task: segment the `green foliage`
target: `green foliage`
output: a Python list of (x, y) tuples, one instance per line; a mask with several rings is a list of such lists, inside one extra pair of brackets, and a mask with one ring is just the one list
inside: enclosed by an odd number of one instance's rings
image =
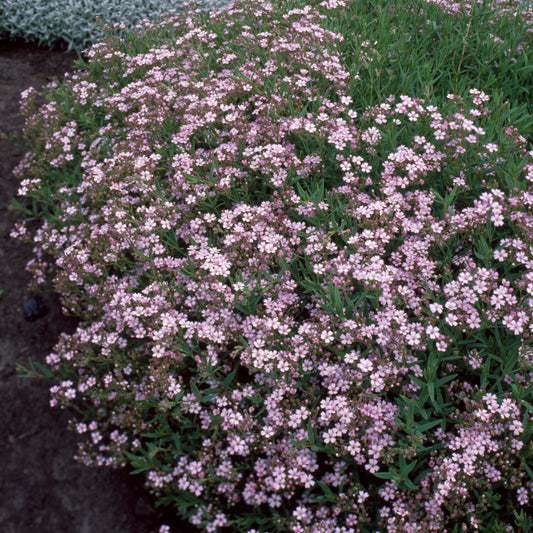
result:
[[(284, 502), (310, 505), (319, 516), (323, 507), (339, 514), (357, 512), (361, 532), (388, 529), (381, 507), (393, 500), (455, 532), (478, 524), (487, 531), (505, 531), (512, 523), (526, 532), (531, 528), (531, 508), (513, 509), (518, 488), (533, 479), (531, 358), (529, 334), (514, 331), (504, 320), (527, 308), (527, 259), (515, 260), (530, 235), (530, 183), (523, 177), (533, 139), (530, 20), (497, 12), (497, 5), (473, 4), (471, 12), (452, 15), (427, 1), (351, 0), (343, 8), (329, 9), (320, 24), (343, 39), (311, 45), (313, 60), (338, 54), (349, 73), (345, 94), (320, 70), (304, 88), (290, 84), (294, 67), (309, 69), (310, 57), (273, 52), (258, 42), (274, 23), (283, 22), (291, 32), (293, 22), (280, 19), (280, 10), (322, 6), (320, 1), (281, 0), (273, 4), (270, 21), (255, 18), (255, 3), (242, 1), (236, 20), (212, 19), (203, 11), (195, 17), (206, 33), (192, 36), (182, 17), (161, 19), (160, 23), (122, 32), (107, 31), (102, 48), (78, 63), (85, 89), (66, 84), (47, 90), (52, 110), (29, 119), (26, 132), (34, 157), (25, 168), (30, 203), (12, 202), (27, 218), (48, 223), (39, 237), (46, 252), (56, 257), (55, 286), (65, 297), (65, 306), (85, 319), (84, 330), (63, 341), (50, 371), (38, 365), (24, 370), (28, 375), (63, 378), (54, 396), (66, 406), (75, 394), (91, 397), (94, 407), (79, 407), (84, 424), (94, 424), (104, 435), (124, 432), (86, 455), (97, 461), (129, 462), (137, 472), (145, 473), (161, 504), (174, 506), (181, 515), (213, 528), (218, 508), (227, 512), (227, 526), (243, 532), (254, 528), (282, 533), (294, 526), (294, 508), (242, 503), (246, 480), (259, 479), (263, 460), (288, 462), (308, 453), (318, 461), (313, 484), (283, 493)], [(265, 127), (310, 116), (315, 122), (287, 133), (283, 146), (300, 160), (314, 155), (322, 166), (304, 175), (289, 167), (279, 186), (273, 181), (273, 156), (255, 164), (253, 148), (270, 149), (279, 138)], [(518, 297), (494, 308), (487, 289), (474, 293), (467, 281), (460, 281), (476, 303), (467, 309), (483, 317), (477, 326), (466, 311), (459, 325), (453, 323), (453, 307), (443, 313), (451, 286), (470, 271), (490, 273), (494, 300), (502, 279)], [(385, 404), (392, 414), (386, 424), (371, 414), (362, 414), (338, 440), (327, 435), (327, 419), (336, 417), (335, 407), (324, 407), (339, 391), (344, 372), (351, 381), (341, 395), (354, 413)], [(427, 143), (426, 164), (440, 150), (446, 165), (432, 167), (390, 193), (391, 183), (409, 174), (393, 156), (421, 149)], [(428, 518), (422, 502), (448, 473), (444, 461), (456, 456), (458, 490), (448, 490), (441, 515)], [(479, 455), (468, 476), (458, 458), (467, 439), (484, 439), (498, 448)], [(340, 127), (333, 116), (340, 109), (353, 120), (358, 142), (338, 147), (329, 137)], [(255, 128), (266, 138), (255, 141), (243, 135), (242, 123), (221, 126), (220, 109), (229, 103), (242, 106), (245, 135)], [(366, 180), (350, 182), (338, 162), (355, 154), (369, 164)], [(252, 232), (281, 237), (296, 224), (301, 224), (273, 254), (261, 249)], [(385, 435), (392, 436), (372, 466), (355, 448)], [(414, 117), (390, 108), (395, 97), (425, 98)], [(206, 102), (211, 81), (224, 78), (229, 87), (226, 101)], [(284, 350), (293, 353), (307, 340), (308, 354), (288, 369), (281, 366)], [(399, 325), (402, 317), (424, 335), (424, 346), (410, 343)], [(264, 335), (263, 315), (293, 296), (279, 316), (270, 316), (270, 330)], [(202, 462), (197, 488), (178, 488), (181, 474), (194, 476)], [(143, 172), (129, 164), (134, 154), (150, 154), (151, 162)], [(231, 141), (236, 145), (230, 159), (206, 159)], [(248, 453), (227, 451), (234, 436), (247, 438)], [(198, 119), (181, 147), (185, 110)], [(489, 216), (502, 196), (507, 201), (502, 224)], [(377, 343), (381, 331), (359, 333), (379, 325), (395, 334)], [(431, 201), (427, 214), (421, 215), (414, 194)], [(437, 125), (457, 120), (456, 128), (439, 137)], [(257, 343), (271, 358), (266, 364), (251, 349)], [(371, 128), (379, 132), (379, 142), (360, 140)], [(406, 219), (425, 219), (418, 230), (402, 225)], [(381, 202), (384, 213), (359, 214), (361, 205), (370, 211)], [(490, 468), (495, 465), (512, 476), (502, 481)], [(303, 405), (308, 417), (290, 425)], [(46, 277), (38, 261), (32, 265), (36, 277)], [(267, 417), (272, 411), (284, 421), (276, 426)], [(416, 270), (425, 260), (437, 273)], [(260, 76), (269, 61), (275, 74)], [(232, 165), (226, 186), (220, 173)], [(426, 333), (435, 325), (441, 338)], [(389, 488), (396, 496), (379, 500)]]
[[(28, 41), (34, 41), (43, 46), (52, 47), (61, 42), (68, 44), (68, 50), (74, 49), (79, 52), (102, 39), (104, 35), (104, 25), (111, 26), (123, 23), (125, 27), (115, 30), (119, 33), (123, 28), (130, 29), (145, 20), (156, 21), (159, 16), (167, 14), (172, 11), (179, 12), (186, 0), (3, 0), (0, 9), (0, 38), (22, 38)], [(220, 9), (226, 4), (226, 0), (208, 1), (204, 4), (206, 8)]]

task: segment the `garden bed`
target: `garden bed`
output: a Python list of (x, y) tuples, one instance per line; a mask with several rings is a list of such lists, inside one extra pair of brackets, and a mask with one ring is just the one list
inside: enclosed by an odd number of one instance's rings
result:
[(79, 411), (70, 426), (82, 439), (76, 458), (88, 466), (133, 466), (159, 501), (206, 531), (322, 533), (464, 531), (489, 525), (492, 532), (529, 528), (533, 487), (532, 445), (533, 213), (531, 14), (506, 3), (449, 4), (445, 2), (346, 0), (294, 2), (236, 2), (216, 19), (199, 10), (147, 24), (122, 38), (111, 32), (87, 54), (70, 80), (47, 89), (48, 104), (38, 109), (35, 90), (27, 90), (21, 99), (30, 150), (14, 172), (21, 180), (18, 207), (27, 217), (10, 235), (35, 244), (31, 287), (60, 292), (65, 312), (81, 319), (76, 331), (63, 333), (43, 365), (26, 369), (29, 375), (54, 378), (51, 404)]

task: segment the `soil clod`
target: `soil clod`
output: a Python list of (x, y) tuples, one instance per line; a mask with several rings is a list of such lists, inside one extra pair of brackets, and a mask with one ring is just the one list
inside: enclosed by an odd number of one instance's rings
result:
[(23, 308), (24, 314), (27, 320), (34, 320), (41, 317), (45, 315), (47, 311), (47, 309), (42, 299), (39, 295), (34, 296), (23, 303)]

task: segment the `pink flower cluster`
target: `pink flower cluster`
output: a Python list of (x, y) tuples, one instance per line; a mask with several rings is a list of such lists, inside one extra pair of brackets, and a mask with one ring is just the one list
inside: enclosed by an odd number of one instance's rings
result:
[[(368, 522), (392, 532), (443, 531), (451, 519), (472, 526), (486, 504), (474, 496), (483, 486), (499, 483), (527, 504), (533, 491), (519, 457), (531, 447), (523, 438), (531, 414), (512, 393), (490, 394), (475, 372), (491, 373), (484, 331), (491, 330), (516, 343), (517, 364), (501, 364), (507, 385), (522, 386), (533, 378), (530, 354), (533, 325), (533, 154), (527, 152), (525, 139), (510, 128), (499, 142), (487, 137), (483, 124), (490, 116), (487, 94), (472, 88), (469, 100), (451, 94), (442, 109), (409, 95), (392, 96), (378, 105), (357, 112), (349, 91), (359, 80), (347, 72), (335, 47), (342, 37), (319, 26), (330, 10), (343, 9), (346, 0), (331, 0), (277, 13), (270, 3), (234, 4), (209, 28), (196, 27), (191, 16), (170, 18), (159, 28), (147, 27), (146, 32), (175, 31), (175, 40), (132, 55), (123, 44), (108, 40), (89, 50), (91, 65), (69, 77), (63, 89), (67, 103), (51, 102), (27, 119), (27, 131), (36, 146), (18, 167), (22, 194), (53, 201), (54, 212), (32, 236), (22, 223), (12, 233), (33, 241), (37, 258), (28, 265), (38, 286), (51, 272), (66, 311), (83, 319), (74, 334), (63, 334), (47, 362), (55, 374), (71, 376), (52, 389), (53, 405), (92, 404), (92, 418), (73, 421), (74, 430), (87, 437), (78, 458), (87, 465), (125, 465), (132, 454), (140, 458), (149, 434), (162, 435), (146, 457), (148, 485), (159, 495), (189, 492), (200, 501), (190, 521), (208, 531), (233, 524), (235, 509), (269, 507), (279, 526), (295, 533), (354, 532)], [(406, 423), (399, 398), (418, 404), (421, 412), (446, 398), (450, 409), (431, 419), (418, 433)], [(426, 464), (415, 486), (409, 476), (378, 478), (411, 460)], [(509, 187), (505, 166), (522, 158), (524, 162)], [(31, 92), (26, 93), (22, 106), (31, 110)], [(237, 31), (229, 43), (224, 33)], [(254, 50), (241, 58), (235, 51)]]

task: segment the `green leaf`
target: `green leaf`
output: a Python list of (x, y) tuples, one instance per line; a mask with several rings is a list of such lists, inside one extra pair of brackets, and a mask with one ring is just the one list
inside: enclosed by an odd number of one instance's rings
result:
[(397, 476), (398, 475), (392, 472), (376, 472), (372, 475), (381, 479), (391, 480), (396, 478)]
[(324, 190), (325, 184), (324, 179), (319, 179), (317, 189), (313, 192), (311, 196), (311, 199), (316, 205), (324, 200)]
[(441, 378), (435, 382), (437, 387), (439, 387), (439, 388), (444, 384), (454, 379), (459, 375), (457, 374), (452, 374)]
[(22, 205), (19, 201), (13, 198), (11, 200), (10, 210), (15, 210), (22, 211), (24, 214), (33, 216), (34, 215), (35, 215), (34, 211), (31, 210)]
[(523, 461), (523, 465), (530, 478), (533, 480), (533, 471), (529, 466), (526, 461)]
[(523, 508), (521, 509), (519, 514), (515, 509), (513, 513), (516, 521), (516, 525), (525, 533), (527, 533), (531, 530), (532, 518), (525, 513)]
[(343, 310), (344, 308), (342, 300), (341, 294), (338, 288), (332, 284), (329, 284), (328, 287), (329, 294), (336, 311), (339, 316), (343, 316), (344, 312)]
[(146, 461), (143, 457), (137, 456), (127, 451), (123, 450), (123, 454), (128, 458), (132, 467), (136, 469), (129, 473), (132, 475), (140, 473), (151, 469), (151, 467)]
[(308, 419), (307, 430), (309, 442), (313, 445), (315, 445), (316, 442), (315, 437), (315, 433), (311, 419)]
[(223, 382), (223, 387), (226, 389), (230, 388), (229, 387), (236, 375), (239, 367), (239, 361), (237, 361), (234, 368), (233, 369), (226, 377)]
[(28, 360), (29, 368), (25, 368), (24, 366), (19, 363), (16, 363), (16, 368), (21, 372), (17, 377), (27, 378), (31, 377), (45, 379), (54, 380), (58, 378), (51, 372), (49, 368), (38, 362), (31, 359)]
[(190, 386), (193, 393), (196, 398), (200, 400), (201, 398), (202, 400), (202, 395), (200, 391), (197, 386), (191, 378), (190, 382)]
[(423, 433), (436, 426), (442, 423), (443, 419), (439, 419), (437, 420), (433, 420), (425, 423), (419, 424), (416, 425), (418, 430), (422, 433)]
[(336, 496), (335, 495), (328, 485), (320, 481), (317, 481), (317, 485), (322, 489), (326, 497), (331, 500), (336, 500)]
[(308, 202), (310, 200), (310, 196), (308, 192), (304, 190), (300, 182), (296, 182), (296, 187), (298, 194), (300, 197), (304, 202)]
[(427, 382), (427, 387), (428, 393), (430, 400), (434, 401), (435, 399), (435, 387), (433, 382), (429, 382), (428, 384)]
[(402, 479), (403, 480), (407, 479), (410, 472), (415, 468), (417, 464), (417, 460), (412, 461), (411, 463), (407, 464), (405, 457), (402, 455), (399, 456), (400, 475)]

